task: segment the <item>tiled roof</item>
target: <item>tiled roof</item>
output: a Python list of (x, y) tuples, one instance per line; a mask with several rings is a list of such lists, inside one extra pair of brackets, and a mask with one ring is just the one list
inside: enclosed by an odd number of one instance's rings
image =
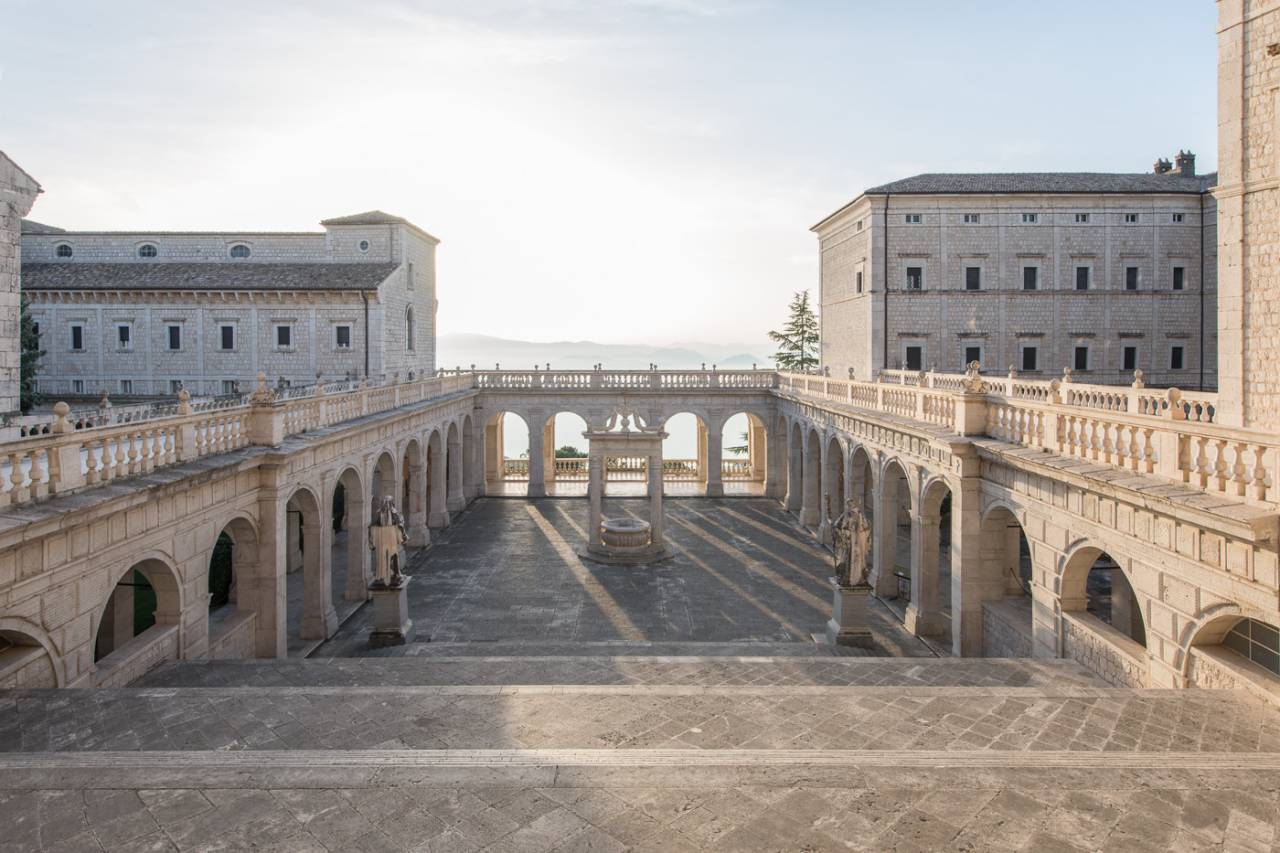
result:
[(1051, 172), (1047, 173), (941, 173), (921, 174), (867, 189), (864, 194), (1074, 193), (1203, 193), (1216, 183), (1217, 173), (1188, 177), (1173, 173), (1092, 173)]
[(20, 230), (22, 234), (57, 234), (66, 233), (64, 229), (27, 219), (22, 219), (20, 225)]
[(389, 225), (404, 225), (439, 243), (437, 238), (402, 217), (397, 216), (378, 210), (372, 210), (361, 213), (322, 220), (320, 224), (325, 227), (334, 226)]
[(286, 290), (375, 290), (399, 265), (395, 263), (270, 263), (248, 262), (204, 263), (88, 263), (68, 261), (48, 263), (23, 263), (21, 274), (22, 290)]

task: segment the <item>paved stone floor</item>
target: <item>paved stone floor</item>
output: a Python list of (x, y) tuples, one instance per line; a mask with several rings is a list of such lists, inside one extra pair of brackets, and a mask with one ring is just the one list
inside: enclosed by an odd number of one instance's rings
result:
[[(577, 550), (585, 543), (586, 501), (569, 499), (482, 499), (440, 535), (430, 551), (410, 557), (410, 612), (417, 641), (482, 643), (493, 642), (811, 642), (811, 634), (822, 632), (830, 615), (830, 553), (819, 546), (770, 500), (747, 498), (720, 499), (691, 498), (667, 501), (667, 530), (676, 556), (667, 561), (646, 567), (600, 565), (577, 557)], [(932, 656), (929, 648), (906, 632), (888, 608), (876, 604), (873, 626), (882, 654)], [(342, 657), (366, 654), (371, 615), (367, 608), (347, 621), (337, 635), (312, 655)], [(606, 511), (647, 516), (647, 500), (611, 499)], [(398, 649), (383, 654), (411, 653), (413, 649)]]
[[(1071, 661), (935, 658), (881, 607), (875, 613), (878, 648), (857, 655), (810, 641), (828, 617), (827, 556), (770, 501), (740, 499), (670, 501), (675, 560), (654, 567), (601, 567), (575, 557), (587, 508), (580, 500), (481, 500), (412, 563), (411, 610), (420, 630), (417, 643), (373, 653), (363, 643), (369, 614), (363, 608), (310, 660), (172, 662), (124, 690), (0, 691), (0, 853), (11, 851), (551, 851), (1118, 851), (1280, 851), (1280, 713), (1247, 695), (1229, 691), (1126, 690), (1108, 687)], [(643, 512), (644, 501), (617, 501), (616, 510)]]

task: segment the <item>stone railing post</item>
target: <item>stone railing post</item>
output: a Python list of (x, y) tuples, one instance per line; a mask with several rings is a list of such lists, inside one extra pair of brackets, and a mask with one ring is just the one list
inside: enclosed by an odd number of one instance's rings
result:
[(987, 404), (985, 394), (979, 390), (967, 391), (960, 393), (955, 409), (955, 430), (957, 435), (964, 436), (976, 436), (985, 434), (987, 420)]
[(279, 446), (285, 437), (285, 404), (278, 399), (276, 394), (267, 387), (265, 373), (259, 372), (257, 378), (257, 387), (250, 397), (250, 405), (245, 425), (246, 440), (250, 445), (261, 446)]
[(176, 414), (186, 419), (177, 427), (177, 456), (179, 461), (190, 461), (196, 459), (198, 455), (198, 449), (196, 439), (196, 429), (191, 407), (189, 403), (190, 394), (183, 388), (178, 391), (178, 402)]
[[(50, 491), (55, 494), (71, 491), (84, 485), (84, 476), (81, 470), (80, 443), (69, 440), (58, 444), (50, 455)], [(54, 412), (57, 418), (50, 430), (51, 434), (62, 435), (74, 433), (74, 425), (68, 421), (67, 416), (70, 412), (70, 406), (64, 402), (57, 402), (54, 407)]]

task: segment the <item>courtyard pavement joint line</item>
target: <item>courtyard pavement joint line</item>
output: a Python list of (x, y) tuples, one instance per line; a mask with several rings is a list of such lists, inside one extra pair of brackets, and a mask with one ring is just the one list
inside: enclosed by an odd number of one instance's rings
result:
[[(209, 698), (259, 696), (348, 695), (356, 689), (363, 695), (412, 696), (609, 695), (618, 696), (694, 696), (739, 695), (792, 697), (801, 695), (924, 697), (1017, 697), (1037, 699), (1110, 697), (1120, 691), (1109, 687), (1035, 686), (1018, 687), (906, 685), (809, 685), (795, 684), (759, 686), (745, 685), (590, 684), (584, 685), (547, 684), (472, 685), (248, 686), (207, 686), (115, 688), (113, 693), (99, 692), (110, 698), (166, 699), (184, 695), (195, 695)], [(1177, 690), (1146, 689), (1127, 692), (1140, 695), (1177, 695)]]
[(0, 756), (0, 772), (23, 771), (161, 769), (165, 770), (321, 768), (334, 767), (478, 768), (783, 766), (923, 768), (1028, 768), (1166, 769), (1280, 771), (1280, 753), (1152, 752), (1009, 751), (857, 750), (733, 749), (686, 750), (534, 749), (418, 750), (390, 749), (362, 749), (358, 750), (134, 751), (59, 753), (13, 753)]

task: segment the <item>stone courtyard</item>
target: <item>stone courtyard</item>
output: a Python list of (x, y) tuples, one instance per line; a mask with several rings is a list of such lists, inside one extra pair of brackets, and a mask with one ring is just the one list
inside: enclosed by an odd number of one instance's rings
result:
[[(175, 661), (155, 669), (129, 688), (74, 691), (8, 691), (0, 697), (0, 850), (634, 851), (1013, 850), (1042, 851), (1280, 850), (1280, 716), (1239, 691), (1118, 690), (1070, 660), (943, 658), (905, 631), (884, 603), (874, 609), (876, 649), (850, 649), (814, 643), (831, 609), (826, 596), (830, 555), (773, 502), (749, 498), (671, 500), (666, 506), (674, 558), (652, 566), (603, 566), (575, 556), (586, 514), (585, 500), (491, 498), (478, 501), (408, 565), (415, 636), (404, 646), (370, 650), (366, 643), (371, 607), (361, 607), (307, 659)], [(613, 512), (643, 512), (641, 500), (611, 500)]]

